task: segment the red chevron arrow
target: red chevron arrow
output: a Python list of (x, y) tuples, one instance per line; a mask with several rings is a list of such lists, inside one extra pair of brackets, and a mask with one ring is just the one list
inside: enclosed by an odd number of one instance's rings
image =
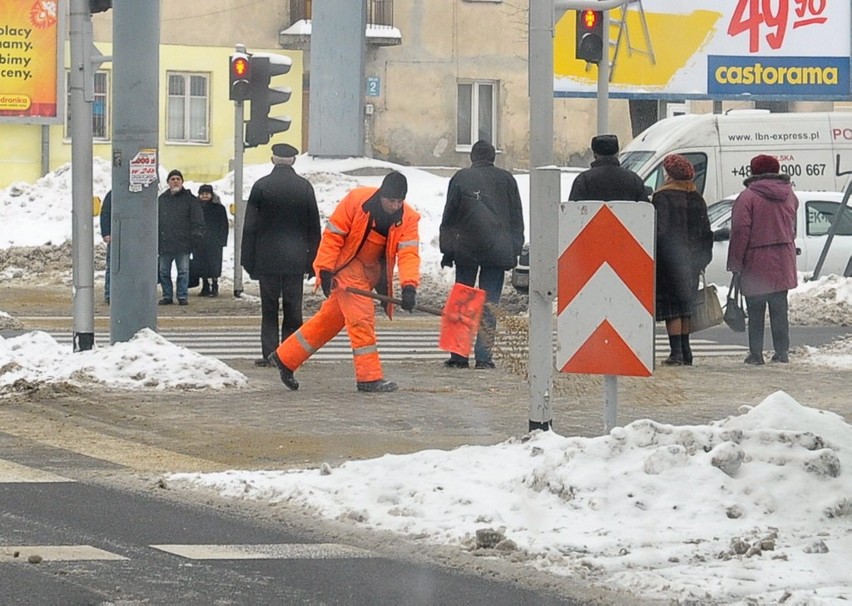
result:
[(562, 313), (602, 264), (607, 263), (649, 312), (654, 314), (654, 282), (647, 277), (654, 275), (653, 259), (607, 205), (603, 205), (589, 222), (560, 256), (558, 262), (558, 313)]
[[(652, 372), (637, 356), (608, 321), (604, 320), (560, 370), (566, 372), (582, 374), (602, 374), (624, 376), (651, 376)], [(605, 361), (606, 370), (602, 373), (602, 361)]]

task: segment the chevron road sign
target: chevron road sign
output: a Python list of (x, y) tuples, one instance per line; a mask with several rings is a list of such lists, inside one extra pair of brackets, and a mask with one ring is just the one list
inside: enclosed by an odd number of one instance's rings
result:
[(654, 339), (655, 271), (654, 266), (655, 218), (653, 206), (647, 203), (625, 202), (568, 202), (561, 205), (558, 267), (557, 366), (562, 372), (619, 376), (649, 376), (653, 373), (654, 357)]

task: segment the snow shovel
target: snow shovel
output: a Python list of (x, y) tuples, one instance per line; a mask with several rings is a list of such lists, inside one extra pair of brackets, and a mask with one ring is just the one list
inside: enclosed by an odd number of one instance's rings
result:
[[(439, 342), (440, 349), (468, 358), (477, 334), (486, 299), (486, 294), (483, 290), (456, 283), (452, 289), (443, 310), (428, 306), (416, 305), (413, 309), (434, 315), (441, 316), (441, 324)], [(401, 305), (403, 301), (399, 299), (347, 286), (346, 290), (351, 293), (369, 297), (381, 301)]]

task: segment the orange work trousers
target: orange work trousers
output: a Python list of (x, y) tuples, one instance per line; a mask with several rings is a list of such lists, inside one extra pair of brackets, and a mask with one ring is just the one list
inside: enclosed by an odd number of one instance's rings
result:
[(337, 284), (318, 312), (278, 347), (276, 353), (284, 365), (295, 372), (309, 357), (346, 327), (352, 348), (356, 382), (367, 382), (379, 380), (384, 378), (378, 351), (375, 329), (375, 306), (373, 299), (345, 291), (348, 285), (365, 290), (372, 290), (376, 277), (376, 265), (361, 262), (362, 253), (357, 258), (335, 277)]

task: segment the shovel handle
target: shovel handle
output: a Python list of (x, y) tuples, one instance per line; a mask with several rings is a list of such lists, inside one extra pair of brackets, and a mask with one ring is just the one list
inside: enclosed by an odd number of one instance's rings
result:
[[(368, 297), (377, 300), (388, 303), (393, 303), (401, 306), (403, 300), (360, 289), (353, 287), (346, 287), (346, 291), (355, 294)], [(432, 307), (421, 305), (415, 305), (414, 309), (423, 312), (439, 316), (443, 316), (443, 310)]]

